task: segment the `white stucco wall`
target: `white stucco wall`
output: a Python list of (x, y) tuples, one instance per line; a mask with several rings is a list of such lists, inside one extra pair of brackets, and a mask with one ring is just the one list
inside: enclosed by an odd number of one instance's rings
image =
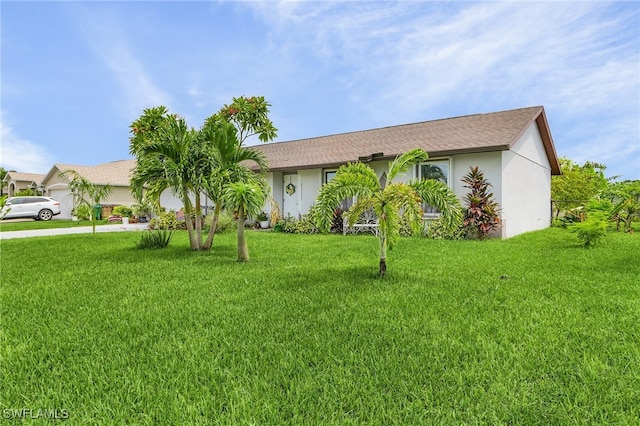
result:
[(301, 202), (300, 207), (301, 214), (306, 214), (315, 203), (318, 194), (322, 185), (322, 169), (309, 169), (305, 170), (300, 170), (298, 173), (300, 177)]
[(550, 204), (551, 194), (551, 170), (540, 135), (536, 126), (532, 124), (514, 145), (512, 150), (502, 152), (502, 169), (505, 198), (502, 204), (504, 221), (507, 225), (502, 237), (508, 238), (526, 232), (547, 228), (550, 224), (551, 216)]

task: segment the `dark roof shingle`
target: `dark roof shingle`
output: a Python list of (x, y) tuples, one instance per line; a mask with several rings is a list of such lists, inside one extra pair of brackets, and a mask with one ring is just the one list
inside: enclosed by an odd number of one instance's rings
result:
[(260, 145), (252, 147), (261, 151), (268, 157), (270, 169), (275, 171), (334, 166), (357, 160), (375, 153), (383, 153), (382, 158), (391, 159), (412, 148), (423, 148), (432, 157), (475, 152), (485, 152), (509, 149), (535, 120), (542, 137), (553, 174), (559, 174), (559, 166), (542, 106), (537, 106), (506, 111), (457, 117), (325, 136)]

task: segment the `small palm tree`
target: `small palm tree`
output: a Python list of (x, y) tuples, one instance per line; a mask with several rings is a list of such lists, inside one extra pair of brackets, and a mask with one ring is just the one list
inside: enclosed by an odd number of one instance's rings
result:
[(386, 260), (388, 248), (393, 246), (400, 235), (401, 223), (403, 216), (416, 232), (422, 228), (422, 203), (426, 203), (438, 209), (442, 214), (444, 225), (450, 229), (460, 225), (462, 214), (460, 204), (454, 193), (443, 183), (432, 179), (420, 180), (412, 180), (408, 182), (393, 182), (393, 179), (405, 173), (413, 166), (425, 161), (429, 157), (423, 149), (413, 149), (399, 156), (389, 164), (386, 182), (382, 186), (375, 172), (370, 166), (362, 163), (350, 163), (341, 167), (334, 178), (321, 189), (314, 212), (314, 216), (320, 229), (325, 232), (329, 231), (334, 210), (344, 198), (358, 196), (357, 200), (348, 213), (348, 219), (351, 227), (365, 210), (373, 210), (379, 221), (380, 260), (379, 269), (380, 276), (384, 276), (387, 268)]
[(93, 234), (95, 234), (96, 224), (96, 218), (94, 212), (94, 206), (101, 203), (102, 200), (110, 195), (112, 191), (112, 187), (108, 184), (102, 185), (97, 185), (91, 182), (79, 174), (74, 170), (68, 169), (59, 174), (59, 177), (64, 177), (70, 180), (69, 187), (74, 198), (74, 203), (78, 208), (83, 206), (89, 211), (93, 229)]
[(244, 229), (244, 224), (245, 218), (257, 215), (262, 209), (269, 193), (267, 181), (260, 175), (255, 175), (244, 181), (232, 182), (225, 186), (222, 200), (226, 207), (237, 212), (237, 259), (240, 263), (249, 261), (249, 254)]
[(261, 173), (268, 169), (266, 157), (260, 151), (243, 147), (235, 126), (228, 122), (208, 120), (201, 132), (203, 140), (207, 145), (214, 166), (207, 178), (205, 186), (207, 195), (214, 203), (215, 207), (209, 233), (203, 248), (207, 251), (212, 245), (219, 217), (224, 206), (223, 196), (226, 186), (233, 182), (240, 182), (250, 180), (255, 173), (245, 165), (248, 161), (257, 164)]

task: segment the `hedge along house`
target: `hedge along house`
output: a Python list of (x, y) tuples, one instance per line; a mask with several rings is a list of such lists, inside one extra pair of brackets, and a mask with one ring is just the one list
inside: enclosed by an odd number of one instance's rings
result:
[[(388, 162), (411, 148), (423, 148), (429, 155), (428, 161), (415, 167), (400, 179), (423, 178), (438, 178), (447, 183), (462, 200), (468, 190), (461, 181), (473, 166), (478, 166), (493, 187), (494, 198), (500, 204), (502, 224), (501, 237), (508, 238), (525, 232), (549, 227), (551, 219), (551, 176), (561, 174), (560, 166), (543, 106), (538, 106), (500, 112), (472, 115), (326, 136), (254, 146), (268, 157), (270, 170), (266, 177), (272, 189), (272, 197), (279, 205), (282, 216), (299, 217), (308, 212), (314, 203), (322, 185), (329, 181), (341, 165), (357, 161), (367, 162), (376, 172), (381, 181), (385, 179)], [(349, 207), (348, 199), (342, 207)]]

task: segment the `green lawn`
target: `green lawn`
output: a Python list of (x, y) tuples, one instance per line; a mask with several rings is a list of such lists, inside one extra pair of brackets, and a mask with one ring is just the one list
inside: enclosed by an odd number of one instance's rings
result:
[[(55, 219), (48, 221), (38, 221), (31, 219), (22, 219), (18, 220), (12, 219), (13, 220), (0, 221), (0, 232), (7, 231), (17, 231), (37, 229), (68, 228), (73, 227), (92, 226), (92, 222), (87, 220), (83, 221), (75, 221), (63, 219)], [(97, 221), (96, 225), (102, 225), (107, 223), (106, 219), (105, 220)]]
[(537, 425), (590, 424), (638, 424), (640, 420), (640, 234), (610, 234), (593, 250), (579, 248), (575, 235), (561, 229), (549, 229), (502, 241), (441, 241), (404, 238), (390, 254), (386, 279), (377, 279), (377, 239), (366, 236), (307, 236), (249, 231), (250, 264), (235, 263), (235, 234), (218, 235), (212, 253), (190, 253), (185, 233), (178, 233), (167, 250), (135, 250), (140, 233), (78, 235), (1, 241), (0, 409), (68, 409), (69, 424), (514, 424)]

